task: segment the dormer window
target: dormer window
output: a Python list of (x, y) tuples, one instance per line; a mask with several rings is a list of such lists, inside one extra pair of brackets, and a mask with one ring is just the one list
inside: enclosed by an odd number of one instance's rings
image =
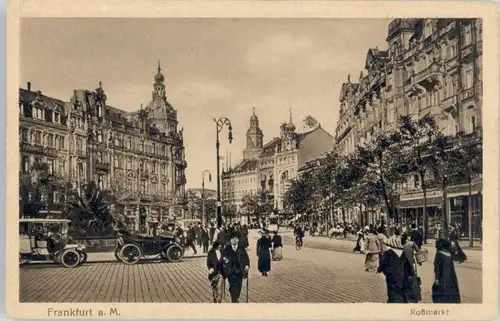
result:
[(53, 121), (56, 123), (60, 123), (60, 114), (56, 112), (54, 114)]

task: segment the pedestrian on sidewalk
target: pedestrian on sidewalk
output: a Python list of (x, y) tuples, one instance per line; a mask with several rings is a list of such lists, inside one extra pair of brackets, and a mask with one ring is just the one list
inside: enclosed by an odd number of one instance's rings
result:
[(413, 269), (410, 262), (403, 251), (403, 247), (400, 236), (394, 236), (385, 240), (385, 244), (387, 249), (380, 258), (380, 263), (376, 273), (383, 273), (386, 279), (387, 295), (388, 296), (387, 303), (408, 303), (410, 302), (408, 298), (414, 296), (413, 289), (407, 284), (410, 284), (410, 278), (413, 274)]
[(436, 250), (437, 250), (434, 261), (434, 268), (435, 280), (432, 289), (432, 297), (433, 303), (461, 303), (461, 300), (458, 281), (454, 267), (452, 249), (451, 243), (445, 239), (439, 239), (436, 243)]
[(282, 253), (283, 245), (282, 238), (278, 233), (278, 231), (274, 231), (273, 233), (274, 235), (272, 239), (272, 244), (273, 248), (272, 253), (272, 259), (275, 260), (281, 260), (283, 257), (283, 251)]
[(209, 234), (209, 240), (210, 242), (214, 242), (216, 240), (214, 240), (216, 229), (213, 222), (210, 223)]
[(244, 225), (240, 227), (240, 232), (242, 237), (241, 238), (241, 242), (240, 242), (242, 246), (246, 249), (248, 249), (249, 244), (248, 235), (248, 229), (246, 225)]
[(206, 227), (203, 227), (201, 230), (201, 241), (203, 249), (203, 253), (207, 253), (208, 252), (209, 242), (209, 233)]
[(222, 263), (221, 259), (222, 257), (221, 248), (221, 244), (216, 241), (213, 243), (211, 248), (208, 252), (207, 258), (208, 278), (211, 284), (213, 299), (213, 303), (220, 303), (222, 298), (221, 286), (223, 281), (221, 274), (222, 270)]
[(409, 276), (407, 284), (405, 286), (414, 290), (412, 291), (408, 291), (407, 294), (408, 303), (417, 303), (422, 301), (421, 290), (421, 280), (417, 272), (417, 263), (415, 259), (415, 255), (420, 249), (415, 242), (414, 242), (405, 234), (401, 235), (401, 243), (403, 246), (403, 251), (405, 256), (408, 260), (412, 269), (408, 272)]
[(417, 229), (417, 226), (414, 222), (411, 226), (410, 238), (411, 240), (418, 248), (419, 249), (422, 247), (423, 243), (423, 236), (421, 232)]
[(250, 265), (249, 257), (247, 252), (243, 247), (239, 245), (240, 234), (236, 231), (231, 234), (231, 239), (230, 243), (222, 252), (222, 262), (223, 264), (222, 269), (223, 277), (228, 280), (232, 303), (238, 303), (241, 292), (243, 279), (247, 278)]
[(355, 249), (354, 247), (353, 252), (363, 253), (361, 252), (364, 251), (364, 233), (362, 228), (361, 227), (357, 233), (357, 239)]
[(260, 273), (264, 276), (268, 276), (268, 273), (271, 269), (271, 260), (270, 251), (272, 247), (269, 232), (266, 230), (262, 230), (258, 233), (262, 236), (257, 242), (256, 250), (258, 259), (258, 269)]
[(194, 253), (192, 254), (196, 255), (197, 253), (197, 251), (195, 245), (195, 240), (196, 236), (194, 228), (190, 225), (188, 228), (186, 236), (186, 246), (187, 248), (191, 247), (192, 248)]
[(387, 237), (388, 236), (384, 234), (385, 227), (382, 225), (380, 225), (377, 232), (377, 237), (379, 241), (380, 247), (380, 253), (378, 254), (382, 255), (386, 250), (387, 249), (385, 245), (384, 241)]
[(379, 254), (381, 250), (381, 246), (374, 227), (374, 226), (370, 224), (368, 232), (365, 238), (365, 251), (366, 255), (365, 260), (365, 271), (370, 271), (378, 269), (379, 258)]

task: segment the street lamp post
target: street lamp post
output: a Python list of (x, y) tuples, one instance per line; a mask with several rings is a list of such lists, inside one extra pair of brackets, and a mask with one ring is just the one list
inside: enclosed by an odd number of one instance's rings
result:
[(228, 140), (231, 145), (233, 139), (232, 132), (232, 127), (231, 123), (229, 119), (225, 117), (222, 117), (218, 119), (213, 119), (216, 124), (216, 142), (217, 176), (217, 226), (219, 229), (222, 225), (222, 212), (221, 203), (220, 180), (220, 160), (219, 151), (220, 145), (219, 138), (219, 134), (226, 125), (228, 127), (229, 133)]
[[(204, 182), (205, 176), (206, 174), (210, 175), (208, 177), (209, 182), (211, 182), (211, 172), (208, 170), (203, 170), (202, 173), (202, 215), (201, 222), (202, 220), (202, 225), (207, 224), (208, 224), (209, 221), (208, 216), (206, 218), (205, 209), (205, 190), (204, 188), (205, 184)], [(206, 219), (205, 224), (204, 221), (203, 223), (204, 219)]]

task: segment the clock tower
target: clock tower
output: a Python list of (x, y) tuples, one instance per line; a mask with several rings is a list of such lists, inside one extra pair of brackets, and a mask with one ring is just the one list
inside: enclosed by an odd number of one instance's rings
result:
[(263, 133), (259, 126), (259, 122), (258, 118), (255, 113), (255, 108), (253, 108), (253, 113), (250, 119), (250, 126), (247, 131), (246, 136), (247, 142), (246, 147), (243, 152), (243, 159), (247, 160), (252, 159), (257, 159), (262, 151), (263, 145)]

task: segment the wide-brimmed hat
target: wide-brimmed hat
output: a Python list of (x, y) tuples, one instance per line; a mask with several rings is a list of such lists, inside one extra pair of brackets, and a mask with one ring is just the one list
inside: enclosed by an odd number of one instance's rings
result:
[(403, 249), (403, 246), (401, 242), (401, 238), (396, 236), (392, 236), (392, 237), (383, 239), (383, 242), (386, 246), (397, 249)]
[(230, 235), (231, 238), (237, 238), (239, 239), (241, 235), (239, 231), (232, 231)]
[(266, 229), (262, 229), (258, 232), (259, 234), (264, 236), (269, 235), (269, 231)]

